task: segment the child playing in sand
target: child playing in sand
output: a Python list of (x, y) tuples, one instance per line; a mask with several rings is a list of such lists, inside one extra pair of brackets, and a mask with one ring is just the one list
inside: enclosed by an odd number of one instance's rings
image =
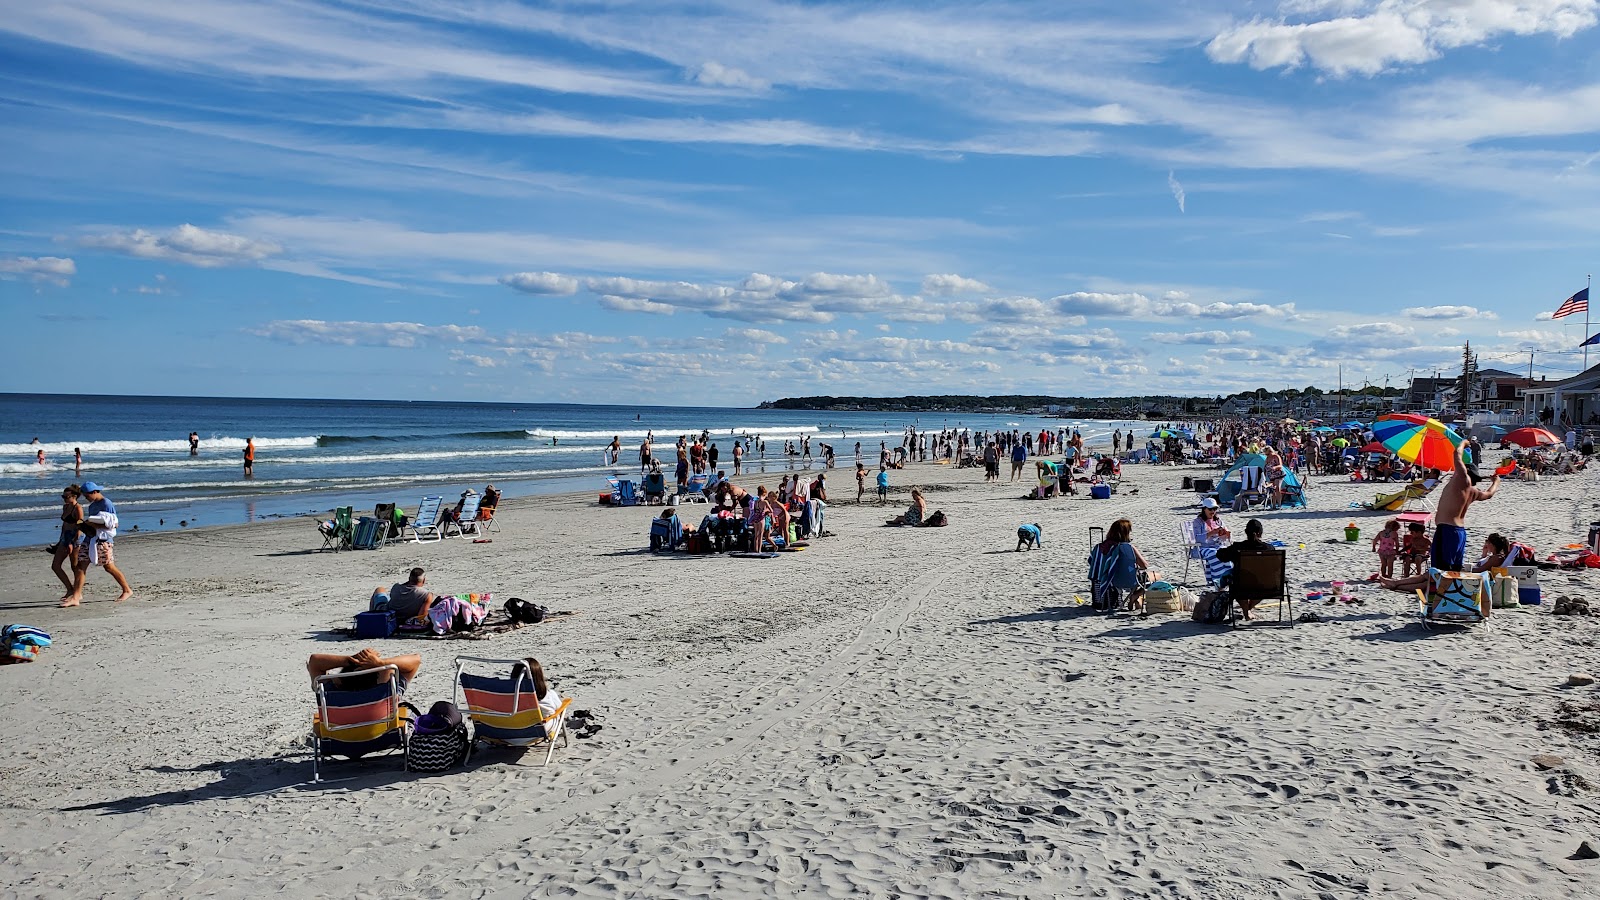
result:
[(1379, 576), (1383, 578), (1393, 578), (1395, 559), (1399, 552), (1402, 539), (1399, 520), (1390, 519), (1379, 533), (1375, 535), (1372, 541), (1372, 550), (1380, 556), (1380, 569)]
[(1402, 569), (1402, 577), (1408, 577), (1414, 574), (1421, 574), (1427, 570), (1431, 549), (1431, 542), (1422, 523), (1418, 522), (1411, 522), (1408, 527), (1408, 532), (1403, 540), (1402, 549), (1403, 554)]
[(856, 468), (856, 478), (858, 486), (858, 490), (857, 501), (859, 505), (862, 501), (864, 496), (867, 471), (864, 463), (858, 462)]

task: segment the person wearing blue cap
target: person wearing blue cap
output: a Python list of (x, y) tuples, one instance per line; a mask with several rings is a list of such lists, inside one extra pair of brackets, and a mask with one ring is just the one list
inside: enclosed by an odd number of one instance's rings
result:
[(91, 481), (82, 485), (83, 497), (89, 501), (84, 518), (79, 527), (85, 537), (79, 543), (74, 568), (74, 583), (71, 593), (59, 603), (62, 608), (80, 606), (88, 568), (92, 565), (100, 565), (115, 579), (122, 591), (115, 601), (120, 603), (134, 595), (126, 579), (115, 564), (113, 544), (118, 523), (115, 506), (103, 493), (101, 486)]

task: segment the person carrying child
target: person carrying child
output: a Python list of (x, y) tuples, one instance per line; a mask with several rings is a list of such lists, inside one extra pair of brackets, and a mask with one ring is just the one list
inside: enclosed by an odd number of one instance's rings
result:
[(1375, 535), (1371, 542), (1372, 550), (1378, 554), (1380, 559), (1380, 567), (1379, 578), (1393, 578), (1395, 559), (1399, 553), (1402, 539), (1399, 520), (1392, 519), (1387, 522), (1382, 530)]

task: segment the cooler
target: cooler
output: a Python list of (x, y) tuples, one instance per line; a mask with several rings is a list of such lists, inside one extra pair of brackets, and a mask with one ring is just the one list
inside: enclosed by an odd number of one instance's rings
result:
[(394, 612), (390, 610), (380, 610), (359, 613), (354, 617), (355, 621), (354, 625), (355, 637), (359, 639), (370, 638), (386, 638), (392, 635), (396, 630), (396, 618)]
[(1542, 601), (1540, 588), (1538, 582), (1538, 568), (1534, 566), (1512, 566), (1506, 568), (1509, 576), (1517, 580), (1517, 594), (1520, 605), (1540, 605)]
[(1109, 499), (1111, 495), (1110, 485), (1100, 484), (1090, 486), (1090, 495), (1092, 499)]

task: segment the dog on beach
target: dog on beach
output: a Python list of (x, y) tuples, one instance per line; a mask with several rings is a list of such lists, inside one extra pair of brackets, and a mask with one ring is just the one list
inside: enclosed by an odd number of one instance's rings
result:
[(1020, 525), (1017, 530), (1017, 537), (1018, 541), (1016, 549), (1019, 552), (1035, 548), (1042, 549), (1042, 530), (1040, 525), (1036, 523)]

